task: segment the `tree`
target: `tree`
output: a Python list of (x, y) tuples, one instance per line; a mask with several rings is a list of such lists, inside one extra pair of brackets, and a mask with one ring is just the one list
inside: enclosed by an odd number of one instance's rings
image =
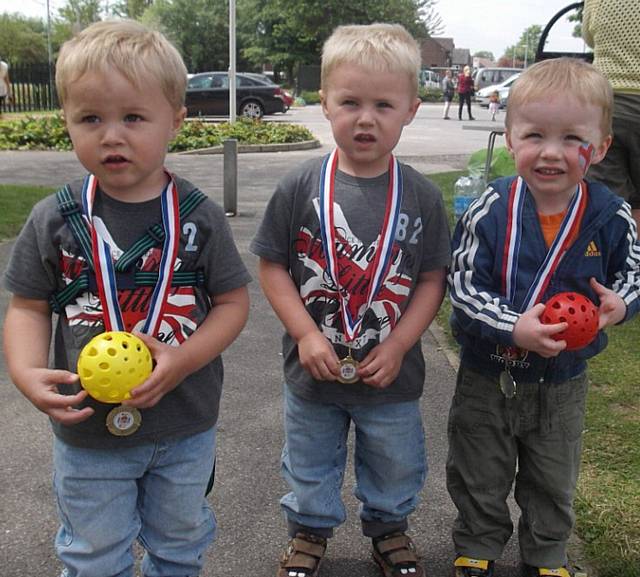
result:
[(238, 7), (238, 23), (243, 55), (252, 63), (259, 66), (269, 61), (276, 69), (287, 70), (290, 75), (297, 64), (319, 64), (323, 43), (336, 26), (343, 24), (367, 24), (375, 22), (395, 22), (403, 24), (417, 39), (424, 38), (442, 31), (442, 21), (435, 9), (436, 0), (355, 0), (348, 2), (341, 0), (301, 0), (294, 2), (290, 0), (240, 0)]
[[(228, 66), (228, 3), (224, 0), (157, 0), (145, 11), (142, 20), (153, 26), (161, 29), (179, 50), (189, 71), (194, 72), (209, 70), (226, 70)], [(243, 66), (240, 61), (238, 67)]]
[(572, 32), (572, 36), (578, 38), (582, 38), (582, 29), (583, 7), (581, 6), (566, 19), (570, 22), (574, 22), (578, 23), (574, 26), (574, 28)]
[(17, 13), (13, 14), (4, 13), (0, 15), (0, 54), (4, 60), (23, 63), (39, 63), (47, 60), (47, 52), (46, 33), (43, 22), (36, 18), (27, 18)]
[(495, 60), (494, 55), (491, 51), (478, 51), (472, 55), (474, 56), (472, 57), (484, 58), (493, 61)]
[(146, 9), (148, 8), (153, 4), (153, 0), (122, 0), (114, 4), (112, 11), (114, 15), (139, 20), (141, 19)]
[(67, 4), (58, 10), (59, 15), (61, 20), (71, 26), (76, 31), (82, 30), (91, 24), (102, 19), (102, 10), (100, 0), (67, 0)]
[(542, 27), (538, 25), (532, 25), (523, 32), (517, 44), (506, 49), (504, 54), (498, 63), (502, 66), (513, 66), (524, 67), (534, 61), (537, 47), (542, 31)]

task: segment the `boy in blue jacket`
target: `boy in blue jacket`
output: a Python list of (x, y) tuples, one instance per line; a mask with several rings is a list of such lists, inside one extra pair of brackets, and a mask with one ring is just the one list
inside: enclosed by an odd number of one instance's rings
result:
[(640, 288), (640, 248), (629, 206), (601, 184), (583, 180), (589, 165), (603, 159), (611, 141), (612, 91), (607, 81), (589, 63), (564, 58), (539, 63), (526, 70), (511, 89), (506, 120), (506, 141), (516, 163), (517, 176), (498, 179), (470, 207), (455, 229), (450, 281), (453, 332), (461, 347), (461, 363), (449, 418), (448, 490), (459, 512), (453, 528), (457, 577), (489, 577), (513, 530), (506, 500), (515, 479), (515, 498), (521, 510), (518, 531), (521, 556), (527, 577), (555, 575), (569, 577), (565, 547), (574, 522), (572, 503), (579, 469), (585, 400), (587, 391), (586, 360), (603, 350), (608, 339), (601, 329), (594, 341), (580, 350), (568, 351), (566, 342), (555, 336), (567, 328), (567, 323), (543, 324), (541, 318), (547, 300), (558, 292), (575, 291), (589, 298), (599, 307), (599, 329), (630, 319), (638, 311)]

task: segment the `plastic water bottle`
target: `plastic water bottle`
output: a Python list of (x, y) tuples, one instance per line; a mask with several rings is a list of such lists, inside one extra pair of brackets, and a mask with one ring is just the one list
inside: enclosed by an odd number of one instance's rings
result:
[(481, 176), (472, 175), (470, 176), (462, 176), (457, 179), (454, 185), (454, 196), (453, 200), (454, 214), (456, 221), (463, 215), (473, 200), (481, 195), (484, 191), (485, 187), (484, 180)]
[(457, 221), (464, 213), (473, 199), (471, 192), (471, 179), (466, 176), (461, 176), (456, 181), (454, 185), (454, 190), (453, 205), (455, 220)]

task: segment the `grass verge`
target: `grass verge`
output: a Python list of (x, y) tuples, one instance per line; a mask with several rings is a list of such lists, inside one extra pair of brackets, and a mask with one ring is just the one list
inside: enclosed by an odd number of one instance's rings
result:
[[(588, 398), (581, 473), (575, 502), (576, 516), (576, 530), (583, 542), (587, 561), (597, 570), (599, 577), (640, 577), (640, 346), (640, 317), (632, 321), (608, 330), (609, 345), (605, 351), (591, 360), (589, 364), (591, 387)], [(461, 171), (427, 175), (442, 191), (453, 228), (452, 206), (453, 186)], [(451, 309), (448, 298), (439, 311), (437, 320), (452, 345), (456, 346), (450, 334), (448, 320)]]
[(34, 186), (10, 185), (0, 185), (0, 240), (5, 240), (13, 237), (17, 235), (29, 214), (32, 207), (39, 200), (52, 193), (56, 190), (48, 187)]

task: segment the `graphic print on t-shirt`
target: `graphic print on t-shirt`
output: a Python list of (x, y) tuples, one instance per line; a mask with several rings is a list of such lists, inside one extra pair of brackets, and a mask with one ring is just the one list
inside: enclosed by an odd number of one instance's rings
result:
[[(355, 349), (361, 349), (371, 341), (378, 342), (384, 340), (397, 323), (411, 288), (412, 281), (410, 276), (402, 271), (406, 266), (406, 256), (395, 241), (388, 267), (384, 274), (380, 289), (367, 312), (366, 307), (372, 272), (372, 265), (380, 239), (379, 235), (373, 242), (367, 245), (352, 231), (339, 204), (334, 202), (334, 222), (336, 239), (337, 265), (340, 289), (352, 319), (367, 313), (361, 332), (352, 344)], [(306, 307), (322, 310), (321, 331), (333, 344), (345, 344), (337, 288), (326, 272), (326, 262), (319, 228), (314, 231), (302, 226), (295, 240), (295, 248), (298, 258), (306, 268), (300, 288), (300, 295)], [(317, 198), (313, 203), (318, 213)]]
[[(197, 328), (196, 317), (196, 297), (193, 287), (173, 287), (166, 302), (165, 313), (156, 338), (166, 344), (178, 346), (188, 338)], [(139, 286), (132, 288), (118, 288), (118, 300), (122, 313), (126, 332), (135, 330), (141, 331), (148, 313), (149, 305), (155, 286)], [(68, 304), (65, 309), (69, 326), (81, 325), (93, 327), (103, 324), (102, 308), (98, 295), (87, 291), (78, 295), (75, 300)], [(67, 285), (80, 275), (86, 262), (83, 256), (73, 254), (62, 248), (60, 255), (63, 282)], [(163, 250), (155, 247), (148, 250), (140, 259), (136, 269), (143, 272), (155, 272), (159, 270)], [(112, 249), (112, 256), (115, 262), (124, 253), (108, 235), (107, 239)], [(180, 270), (182, 260), (178, 257), (175, 263), (175, 271)], [(105, 229), (101, 228), (101, 234), (108, 234)]]

